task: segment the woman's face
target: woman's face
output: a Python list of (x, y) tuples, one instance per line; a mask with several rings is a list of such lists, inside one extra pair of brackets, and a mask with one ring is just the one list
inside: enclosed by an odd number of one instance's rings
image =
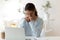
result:
[(26, 17), (31, 17), (32, 19), (35, 15), (35, 12), (33, 11), (27, 10), (24, 12)]

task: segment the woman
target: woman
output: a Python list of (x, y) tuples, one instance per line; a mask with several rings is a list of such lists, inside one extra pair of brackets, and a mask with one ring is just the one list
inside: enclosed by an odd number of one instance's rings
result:
[(32, 3), (27, 3), (25, 7), (24, 14), (25, 14), (25, 18), (22, 19), (20, 23), (20, 27), (23, 27), (25, 31), (25, 35), (28, 36), (40, 37), (40, 34), (42, 30), (43, 24), (43, 20), (42, 19), (38, 17), (37, 12), (37, 11), (34, 4)]

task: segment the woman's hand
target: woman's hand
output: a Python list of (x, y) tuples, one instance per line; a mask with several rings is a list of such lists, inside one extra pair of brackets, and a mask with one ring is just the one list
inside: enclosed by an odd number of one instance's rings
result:
[(27, 16), (26, 18), (25, 16), (26, 21), (29, 22), (32, 20), (32, 17)]

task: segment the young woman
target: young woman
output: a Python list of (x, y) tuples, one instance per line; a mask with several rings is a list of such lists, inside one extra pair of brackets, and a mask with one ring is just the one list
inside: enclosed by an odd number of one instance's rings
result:
[(42, 19), (38, 17), (37, 11), (34, 4), (32, 3), (27, 3), (24, 10), (25, 18), (22, 19), (20, 23), (20, 27), (23, 27), (25, 31), (25, 35), (28, 36), (40, 37), (40, 34), (42, 30), (43, 24), (43, 20)]

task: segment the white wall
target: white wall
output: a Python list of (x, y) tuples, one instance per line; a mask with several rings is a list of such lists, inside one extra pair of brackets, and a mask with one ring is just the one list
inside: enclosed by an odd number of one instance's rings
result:
[(60, 36), (60, 0), (48, 0), (51, 2), (52, 6), (53, 7), (49, 10), (50, 16), (50, 20), (51, 18), (49, 26), (50, 27), (52, 28), (52, 31), (48, 33), (47, 34), (47, 35), (52, 36)]

